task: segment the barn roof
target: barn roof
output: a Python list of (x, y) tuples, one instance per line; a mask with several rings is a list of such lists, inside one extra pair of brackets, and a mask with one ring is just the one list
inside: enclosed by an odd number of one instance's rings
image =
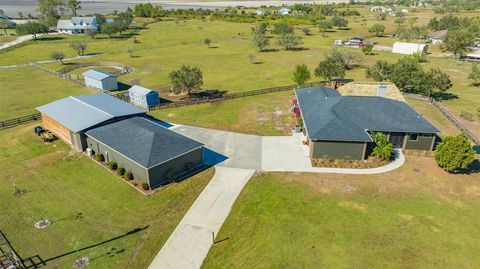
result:
[(370, 142), (372, 141), (367, 131), (402, 132), (425, 133), (439, 133), (439, 130), (404, 102), (373, 96), (342, 96), (330, 93), (335, 90), (323, 87), (309, 88), (296, 89), (296, 95), (309, 139), (318, 140), (341, 141), (353, 141)]
[(113, 74), (97, 70), (89, 70), (81, 74), (85, 77), (89, 77), (97, 80), (101, 80), (105, 79), (109, 77), (116, 77)]
[(92, 129), (86, 132), (87, 135), (97, 140), (138, 164), (146, 168), (150, 168), (196, 149), (203, 146), (200, 142), (193, 140), (142, 117), (133, 117)]
[(156, 92), (152, 90), (138, 85), (135, 85), (128, 89), (129, 92), (137, 93), (142, 95), (146, 95), (152, 92)]
[(135, 106), (119, 100), (106, 94), (94, 94), (90, 95), (74, 96), (67, 97), (45, 105), (38, 107), (37, 110), (63, 125), (72, 131), (77, 132), (85, 130), (101, 123), (114, 118), (131, 115), (144, 114), (145, 111)]
[(448, 32), (448, 30), (442, 30), (440, 31), (433, 32), (429, 34), (428, 33), (428, 37), (435, 39), (441, 39), (445, 37), (445, 36)]

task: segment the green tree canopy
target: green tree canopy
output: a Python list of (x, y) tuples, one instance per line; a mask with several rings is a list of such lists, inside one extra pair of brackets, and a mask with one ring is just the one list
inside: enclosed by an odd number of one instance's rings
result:
[(63, 65), (64, 54), (60, 52), (55, 52), (57, 51), (53, 52), (52, 51), (51, 55), (50, 55), (53, 60), (60, 61)]
[(269, 40), (266, 34), (261, 32), (255, 32), (253, 35), (252, 40), (254, 47), (258, 48), (261, 52), (262, 51), (269, 45)]
[(280, 22), (282, 23), (275, 24), (272, 33), (279, 35), (283, 35), (292, 34), (294, 33), (294, 28), (291, 24), (284, 22)]
[(348, 20), (343, 17), (339, 16), (334, 16), (332, 19), (332, 24), (340, 29), (345, 28), (348, 26)]
[(380, 36), (380, 34), (383, 34), (385, 30), (385, 26), (381, 24), (374, 24), (368, 31), (371, 33), (375, 33), (375, 36)]
[(75, 41), (74, 41), (68, 46), (71, 48), (76, 52), (78, 56), (83, 55), (84, 55), (85, 51), (87, 47), (87, 44), (84, 42), (77, 40)]
[(282, 46), (283, 47), (287, 50), (291, 50), (303, 44), (300, 37), (296, 37), (295, 35), (291, 34), (284, 34), (286, 35), (281, 35), (278, 40), (278, 45)]
[(10, 29), (14, 29), (16, 25), (15, 23), (9, 20), (5, 19), (0, 19), (0, 29), (2, 29), (4, 30), (4, 34), (7, 35), (7, 31), (5, 30)]
[(329, 29), (332, 29), (333, 27), (333, 23), (331, 21), (323, 19), (318, 22), (318, 26), (319, 28), (322, 32), (322, 36), (325, 36), (325, 32)]
[(32, 34), (34, 37), (34, 39), (37, 39), (37, 35), (40, 34), (45, 33), (48, 31), (48, 27), (45, 25), (41, 23), (32, 21), (30, 21), (24, 24), (17, 24), (16, 27), (16, 31), (19, 35), (23, 35)]
[(331, 80), (335, 78), (342, 78), (345, 76), (345, 72), (346, 70), (343, 64), (339, 62), (332, 61), (328, 59), (323, 59), (325, 60), (320, 61), (319, 65), (315, 68), (314, 72), (315, 76), (327, 79), (327, 80)]
[(172, 93), (178, 94), (186, 91), (188, 95), (191, 95), (192, 91), (199, 90), (203, 83), (203, 77), (202, 73), (199, 68), (182, 65), (179, 70), (172, 71), (169, 75), (169, 77), (172, 83)]
[(480, 68), (478, 64), (474, 64), (471, 66), (471, 70), (469, 74), (468, 79), (472, 80), (474, 85), (477, 86), (479, 86), (480, 84)]
[(468, 167), (475, 159), (475, 154), (473, 150), (469, 139), (463, 134), (455, 136), (448, 136), (444, 138), (442, 142), (438, 145), (434, 156), (437, 163), (441, 167), (448, 172), (457, 172)]
[(469, 32), (465, 30), (452, 30), (448, 31), (444, 38), (441, 46), (443, 50), (450, 51), (454, 54), (455, 57), (464, 55), (468, 51), (468, 47), (474, 40), (474, 36)]
[(304, 64), (299, 64), (301, 65), (296, 65), (295, 68), (293, 75), (293, 79), (295, 83), (299, 86), (303, 86), (311, 78), (311, 74), (309, 68)]
[(380, 82), (389, 80), (389, 77), (392, 71), (393, 67), (393, 65), (388, 63), (388, 62), (382, 60), (378, 60), (374, 65), (368, 67), (366, 70), (365, 74), (367, 78), (370, 78), (376, 81)]
[(77, 11), (81, 9), (81, 6), (79, 1), (75, 0), (67, 0), (66, 4), (65, 2), (65, 7), (69, 10), (71, 11), (73, 16), (77, 16)]

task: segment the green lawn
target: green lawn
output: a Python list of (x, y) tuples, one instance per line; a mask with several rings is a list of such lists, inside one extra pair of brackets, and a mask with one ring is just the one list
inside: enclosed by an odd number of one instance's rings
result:
[[(6, 235), (21, 257), (26, 258), (37, 255), (47, 263), (46, 268), (71, 268), (77, 256), (88, 256), (91, 260), (90, 268), (146, 268), (199, 194), (207, 184), (213, 173), (212, 168), (178, 184), (170, 185), (147, 197), (140, 193), (107, 170), (81, 154), (73, 150), (61, 141), (57, 141), (51, 144), (44, 144), (33, 133), (33, 123), (0, 132), (0, 137), (3, 142), (0, 146), (0, 164), (3, 173), (0, 179), (0, 228)], [(44, 230), (34, 229), (34, 223), (44, 217), (54, 222)], [(20, 189), (26, 189), (27, 193), (20, 197), (14, 197), (14, 182)], [(73, 250), (86, 248), (77, 253)]]
[[(120, 81), (130, 85), (137, 84), (159, 90), (163, 98), (177, 100), (179, 97), (172, 97), (169, 92), (171, 84), (167, 74), (178, 68), (183, 64), (200, 67), (204, 76), (204, 89), (226, 91), (231, 93), (288, 84), (292, 84), (292, 71), (295, 64), (305, 63), (313, 70), (322, 58), (325, 52), (333, 48), (332, 44), (334, 39), (346, 39), (352, 36), (366, 36), (371, 25), (378, 23), (373, 13), (361, 8), (367, 21), (365, 26), (361, 17), (351, 17), (348, 30), (333, 30), (323, 37), (314, 26), (310, 26), (313, 35), (305, 36), (299, 30), (306, 26), (296, 26), (296, 33), (302, 36), (305, 50), (297, 51), (285, 51), (276, 44), (277, 36), (272, 36), (270, 40), (269, 52), (259, 52), (252, 47), (250, 28), (255, 24), (204, 20), (190, 20), (176, 24), (171, 21), (162, 21), (148, 25), (148, 29), (138, 31), (129, 37), (110, 39), (101, 36), (96, 41), (84, 36), (54, 36), (57, 40), (31, 41), (26, 45), (10, 50), (0, 52), (3, 65), (42, 60), (48, 60), (52, 51), (61, 51), (68, 57), (74, 57), (75, 53), (69, 46), (69, 40), (80, 39), (88, 42), (87, 53), (97, 54), (95, 58), (78, 60), (79, 63), (99, 63), (117, 62), (133, 68), (134, 72), (120, 77)], [(450, 74), (454, 83), (451, 99), (444, 101), (445, 105), (458, 115), (460, 108), (474, 113), (479, 101), (477, 88), (473, 87), (467, 79), (470, 65), (457, 60), (432, 58), (429, 63), (424, 64), (425, 67), (437, 67)], [(380, 51), (376, 55), (364, 56), (359, 49), (348, 49), (357, 53), (361, 58), (362, 67), (347, 72), (346, 76), (365, 82), (365, 68), (379, 60), (395, 61), (405, 56)], [(425, 23), (436, 14), (430, 11), (412, 12), (408, 16), (419, 16), (418, 23)], [(388, 33), (395, 29), (394, 18), (389, 16), (382, 24), (386, 25)], [(395, 40), (391, 38), (373, 38), (379, 43), (385, 45)], [(57, 70), (61, 68), (61, 63), (45, 63), (46, 67)], [(214, 48), (208, 48), (202, 41), (206, 38), (212, 39)], [(257, 64), (252, 64), (246, 55), (254, 53)], [(130, 57), (125, 51), (130, 47), (134, 49), (134, 57)], [(134, 36), (140, 43), (133, 43)], [(470, 17), (470, 12), (462, 15)]]
[(152, 111), (150, 114), (164, 121), (195, 126), (253, 134), (266, 135), (288, 135), (293, 126), (293, 120), (292, 115), (289, 111), (294, 97), (293, 92), (287, 92), (274, 93), (225, 101), (223, 102), (198, 105)]
[(82, 87), (75, 83), (59, 78), (54, 75), (45, 72), (31, 67), (18, 67), (20, 68), (0, 69), (0, 120), (15, 118), (31, 114), (36, 112), (35, 108), (42, 105), (67, 96), (94, 93), (95, 91)]
[(439, 110), (434, 107), (431, 103), (423, 101), (411, 99), (407, 99), (407, 101), (415, 110), (432, 123), (436, 127), (441, 130), (442, 134), (440, 135), (453, 135), (461, 133)]
[(217, 240), (226, 239), (212, 247), (202, 268), (480, 268), (480, 258), (478, 251), (480, 216), (480, 174), (464, 175), (452, 175), (442, 171), (436, 166), (432, 158), (409, 158), (405, 166), (393, 172), (377, 175), (300, 174), (296, 173), (264, 173), (253, 177), (245, 187), (218, 235)]

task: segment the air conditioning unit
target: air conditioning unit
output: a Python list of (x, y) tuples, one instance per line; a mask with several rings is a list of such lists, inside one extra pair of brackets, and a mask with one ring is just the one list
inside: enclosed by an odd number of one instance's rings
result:
[(86, 151), (87, 155), (91, 157), (94, 156), (94, 152), (91, 148), (87, 148)]

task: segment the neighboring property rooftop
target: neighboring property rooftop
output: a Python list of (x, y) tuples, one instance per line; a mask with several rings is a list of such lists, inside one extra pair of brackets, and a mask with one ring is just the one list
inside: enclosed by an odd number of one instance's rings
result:
[(99, 141), (140, 165), (146, 168), (150, 168), (193, 150), (203, 146), (203, 144), (179, 134), (147, 119), (140, 117), (133, 117), (86, 131), (87, 135)]
[(39, 107), (36, 109), (74, 132), (78, 132), (84, 130), (111, 119), (118, 117), (132, 115), (144, 114), (145, 111), (135, 106), (119, 100), (106, 94), (94, 94), (90, 95), (74, 96), (67, 97)]
[(442, 30), (440, 31), (433, 32), (429, 34), (428, 33), (428, 37), (434, 39), (441, 39), (445, 37), (445, 36), (448, 32), (448, 30)]
[(151, 92), (155, 92), (153, 90), (137, 85), (135, 85), (128, 89), (130, 90), (127, 91), (133, 92), (144, 95), (146, 95)]
[(110, 73), (105, 72), (97, 70), (89, 70), (81, 74), (85, 77), (89, 77), (97, 80), (101, 80), (105, 79), (109, 77), (115, 77), (115, 75)]
[(58, 20), (57, 24), (57, 28), (60, 29), (95, 29), (98, 27), (95, 16), (91, 16), (93, 17), (73, 17), (70, 19), (66, 19)]
[(341, 95), (346, 96), (378, 96), (379, 90), (379, 86), (386, 86), (386, 91), (384, 97), (404, 102), (406, 101), (404, 97), (400, 91), (395, 84), (386, 82), (379, 83), (373, 82), (352, 82), (346, 84), (342, 86), (337, 89)]
[(295, 91), (308, 137), (313, 140), (344, 141), (348, 141), (371, 142), (372, 141), (367, 131), (403, 132), (424, 133), (441, 133), (438, 129), (425, 119), (408, 105), (406, 103), (382, 97), (370, 96), (341, 96), (337, 91), (337, 94), (332, 94), (333, 89), (322, 87), (315, 88), (302, 88)]

